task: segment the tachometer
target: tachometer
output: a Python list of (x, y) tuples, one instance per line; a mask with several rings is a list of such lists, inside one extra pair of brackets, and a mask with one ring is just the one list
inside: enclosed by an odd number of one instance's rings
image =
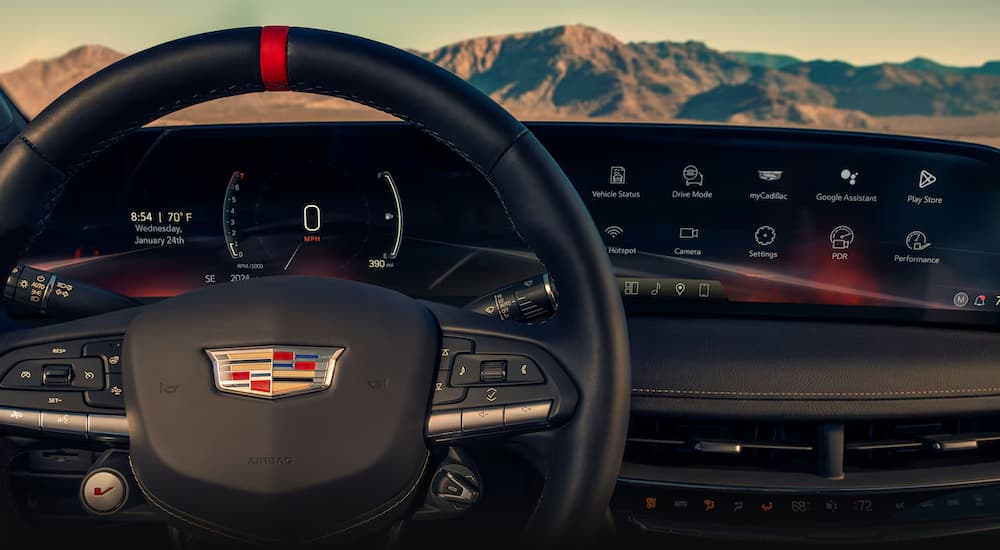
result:
[(401, 251), (403, 220), (401, 197), (390, 172), (380, 172), (367, 177), (332, 179), (321, 173), (309, 172), (259, 174), (237, 170), (229, 178), (224, 196), (222, 223), (227, 251), (244, 279), (259, 274), (290, 273), (317, 275), (334, 275), (352, 264), (374, 269), (390, 268)]

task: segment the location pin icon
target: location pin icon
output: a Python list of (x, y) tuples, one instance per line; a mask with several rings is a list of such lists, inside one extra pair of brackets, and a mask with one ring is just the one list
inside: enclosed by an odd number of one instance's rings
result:
[(683, 294), (685, 290), (686, 286), (683, 282), (678, 282), (675, 286), (675, 290), (676, 292), (679, 296)]

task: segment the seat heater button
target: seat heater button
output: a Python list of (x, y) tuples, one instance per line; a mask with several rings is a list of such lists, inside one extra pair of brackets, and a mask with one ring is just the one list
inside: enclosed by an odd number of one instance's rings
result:
[(96, 514), (110, 514), (116, 512), (126, 501), (128, 494), (127, 486), (121, 475), (111, 470), (98, 470), (89, 474), (84, 480), (81, 487), (81, 498), (85, 508)]
[(99, 415), (89, 414), (88, 435), (92, 438), (98, 439), (107, 437), (116, 438), (125, 438), (129, 437), (127, 416), (105, 415)]
[(38, 411), (23, 410), (15, 409), (0, 409), (0, 425), (33, 430), (40, 430), (40, 415)]
[(503, 407), (491, 407), (487, 408), (470, 409), (462, 411), (462, 431), (465, 432), (488, 429), (503, 428), (503, 416), (504, 412)]
[(60, 433), (75, 434), (83, 436), (87, 431), (87, 415), (82, 414), (43, 412), (41, 414), (41, 431)]
[(427, 428), (427, 436), (436, 436), (460, 433), (462, 418), (461, 411), (454, 411), (450, 412), (432, 413), (428, 419)]
[(506, 406), (504, 410), (504, 425), (508, 427), (533, 423), (543, 423), (547, 421), (551, 406), (551, 401), (528, 403)]

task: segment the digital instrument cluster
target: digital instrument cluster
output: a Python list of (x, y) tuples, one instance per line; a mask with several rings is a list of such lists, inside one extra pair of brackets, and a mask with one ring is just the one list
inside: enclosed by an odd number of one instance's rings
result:
[[(805, 316), (993, 324), (1000, 322), (1000, 151), (980, 146), (862, 134), (689, 126), (566, 124), (530, 124), (574, 183), (602, 233), (628, 310), (693, 314)], [(411, 295), (462, 304), (517, 281), (540, 276), (546, 270), (515, 233), (491, 187), (455, 155), (415, 129), (395, 123), (149, 128), (126, 138), (76, 179), (45, 234), (23, 261), (28, 265), (139, 299), (163, 298), (208, 285), (283, 274), (341, 277), (389, 287)]]

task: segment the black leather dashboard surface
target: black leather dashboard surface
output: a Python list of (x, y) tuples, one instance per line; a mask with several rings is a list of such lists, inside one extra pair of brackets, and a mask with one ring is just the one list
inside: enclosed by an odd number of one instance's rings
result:
[(745, 417), (851, 418), (939, 413), (964, 413), (993, 410), (1000, 407), (1000, 371), (996, 359), (1000, 353), (1000, 335), (987, 332), (921, 327), (765, 320), (669, 319), (635, 316), (629, 320), (633, 359), (633, 412)]

